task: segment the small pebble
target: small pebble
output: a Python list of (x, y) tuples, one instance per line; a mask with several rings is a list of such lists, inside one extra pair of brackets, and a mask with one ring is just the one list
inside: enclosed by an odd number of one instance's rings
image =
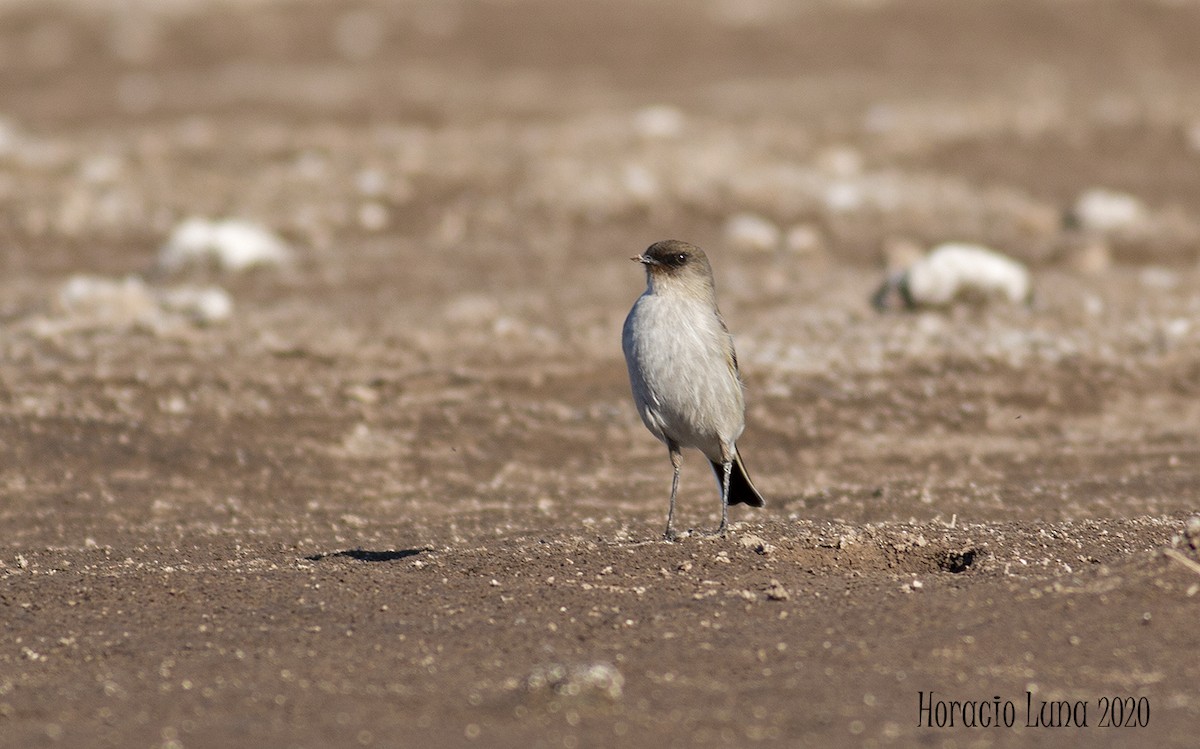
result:
[(1140, 200), (1130, 194), (1106, 189), (1094, 188), (1083, 193), (1077, 200), (1070, 216), (1083, 230), (1103, 233), (1134, 229), (1138, 227), (1146, 221), (1147, 212)]
[(642, 109), (636, 112), (633, 119), (633, 125), (636, 132), (643, 137), (662, 139), (676, 138), (681, 134), (684, 127), (686, 118), (680, 110), (674, 107), (666, 105), (654, 105)]
[(767, 589), (767, 596), (768, 600), (777, 601), (785, 601), (789, 599), (790, 595), (786, 588), (777, 580), (772, 579)]
[(765, 218), (754, 214), (743, 213), (732, 216), (727, 222), (724, 231), (726, 241), (730, 247), (743, 251), (764, 252), (773, 251), (779, 247), (781, 240), (781, 231), (773, 222)]

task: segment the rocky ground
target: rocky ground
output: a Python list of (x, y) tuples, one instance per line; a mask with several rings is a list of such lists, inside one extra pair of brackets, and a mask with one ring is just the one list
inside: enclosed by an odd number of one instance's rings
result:
[[(0, 4), (0, 703), (0, 746), (844, 746), (1195, 746), (1200, 707), (1200, 520), (1200, 287), (1200, 6), (1192, 2), (1025, 0), (1008, 3), (864, 0), (559, 3), (550, 0), (358, 2), (171, 0), (3, 0)], [(769, 507), (734, 509), (729, 537), (660, 541), (671, 473), (666, 453), (636, 418), (619, 349), (620, 325), (644, 278), (627, 257), (668, 236), (707, 248), (747, 383), (749, 423), (740, 447)], [(877, 313), (868, 302), (889, 264), (943, 241), (979, 242), (1028, 264), (1034, 301)], [(1014, 728), (920, 725), (930, 691), (938, 701), (1013, 701)], [(687, 456), (679, 506), (683, 527), (710, 527), (719, 516), (716, 489), (703, 459)], [(1026, 701), (1071, 704), (1077, 728), (1026, 727)], [(1147, 726), (1104, 727), (1105, 705), (1132, 715), (1143, 697)]]

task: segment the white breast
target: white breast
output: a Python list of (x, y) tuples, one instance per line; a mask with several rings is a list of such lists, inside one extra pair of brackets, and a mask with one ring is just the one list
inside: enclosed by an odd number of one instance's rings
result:
[(680, 294), (646, 292), (637, 300), (626, 321), (623, 333), (623, 345), (635, 400), (646, 427), (661, 440), (699, 449), (712, 460), (719, 461), (733, 446), (744, 428), (744, 403), (741, 384), (731, 366), (732, 343), (713, 305), (707, 299), (695, 299)]

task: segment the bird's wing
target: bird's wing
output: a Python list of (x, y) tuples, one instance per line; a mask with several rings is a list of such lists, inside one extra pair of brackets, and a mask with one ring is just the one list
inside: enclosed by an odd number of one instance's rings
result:
[(725, 349), (726, 361), (734, 378), (740, 380), (740, 371), (732, 336), (722, 316), (718, 312), (717, 317), (724, 335), (726, 345)]

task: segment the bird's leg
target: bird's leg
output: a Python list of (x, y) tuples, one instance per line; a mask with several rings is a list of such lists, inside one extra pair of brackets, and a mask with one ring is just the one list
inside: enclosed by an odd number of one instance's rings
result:
[(724, 471), (723, 484), (721, 498), (722, 505), (721, 510), (721, 521), (716, 533), (723, 537), (727, 528), (728, 520), (729, 493), (731, 477), (732, 461), (726, 461), (723, 465)]
[(704, 535), (725, 537), (728, 521), (728, 502), (732, 465), (732, 460), (723, 462), (724, 475), (721, 490), (721, 518), (720, 525), (713, 531)]
[(670, 459), (673, 469), (673, 477), (669, 503), (669, 509), (666, 529), (664, 533), (664, 538), (669, 541), (675, 541), (678, 537), (673, 528), (673, 517), (677, 492), (681, 469), (681, 450), (677, 445), (669, 444)]

